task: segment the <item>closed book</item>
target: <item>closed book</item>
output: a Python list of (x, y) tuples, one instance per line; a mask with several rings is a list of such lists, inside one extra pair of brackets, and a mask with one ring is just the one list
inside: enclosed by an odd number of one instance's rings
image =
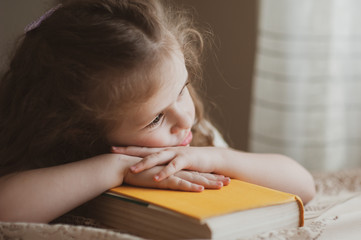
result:
[(295, 195), (278, 191), (264, 187), (233, 179), (229, 185), (217, 190), (205, 190), (201, 192), (187, 192), (126, 186), (122, 186), (111, 189), (105, 193), (86, 204), (85, 208), (89, 217), (95, 218), (111, 228), (115, 228), (128, 233), (149, 239), (233, 239), (250, 236), (259, 233), (277, 229), (303, 226), (303, 204), (299, 197)]

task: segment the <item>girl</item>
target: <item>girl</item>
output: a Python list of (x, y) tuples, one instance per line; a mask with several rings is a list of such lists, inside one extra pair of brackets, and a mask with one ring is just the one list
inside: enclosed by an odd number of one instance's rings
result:
[(205, 188), (220, 188), (229, 182), (229, 177), (243, 180), (297, 194), (307, 203), (314, 195), (314, 184), (311, 175), (295, 161), (280, 155), (246, 153), (227, 148), (213, 146), (213, 130), (205, 116), (201, 102), (193, 86), (200, 75), (199, 56), (203, 46), (201, 34), (192, 26), (192, 22), (183, 14), (154, 0), (68, 0), (63, 2), (29, 27), (0, 85), (0, 221), (19, 221), (48, 222), (102, 193), (108, 189), (125, 183), (147, 187), (166, 188), (189, 191), (201, 191)]

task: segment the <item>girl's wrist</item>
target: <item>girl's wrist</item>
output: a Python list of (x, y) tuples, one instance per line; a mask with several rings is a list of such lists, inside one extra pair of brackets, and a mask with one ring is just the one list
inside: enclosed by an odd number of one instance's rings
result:
[(110, 177), (109, 182), (110, 187), (115, 187), (120, 185), (123, 184), (125, 178), (129, 172), (129, 168), (136, 163), (141, 160), (140, 158), (119, 154), (106, 154), (105, 157), (107, 158), (108, 172), (108, 177)]
[(227, 158), (227, 149), (222, 147), (211, 147), (216, 151), (211, 155), (215, 154), (214, 155), (212, 158), (214, 162), (214, 172), (219, 174), (223, 174), (224, 170), (224, 166), (225, 167), (227, 163), (226, 164)]

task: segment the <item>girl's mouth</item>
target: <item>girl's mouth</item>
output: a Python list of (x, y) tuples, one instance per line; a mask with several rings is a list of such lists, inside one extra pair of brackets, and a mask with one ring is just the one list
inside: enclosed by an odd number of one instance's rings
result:
[(189, 132), (184, 139), (180, 145), (181, 146), (186, 146), (190, 144), (192, 140), (193, 136), (191, 131), (189, 131)]

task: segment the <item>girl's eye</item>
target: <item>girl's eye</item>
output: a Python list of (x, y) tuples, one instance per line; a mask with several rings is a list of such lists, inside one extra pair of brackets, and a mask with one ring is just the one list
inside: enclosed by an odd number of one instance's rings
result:
[(160, 123), (164, 116), (164, 115), (165, 114), (161, 113), (147, 126), (149, 128), (154, 127)]

